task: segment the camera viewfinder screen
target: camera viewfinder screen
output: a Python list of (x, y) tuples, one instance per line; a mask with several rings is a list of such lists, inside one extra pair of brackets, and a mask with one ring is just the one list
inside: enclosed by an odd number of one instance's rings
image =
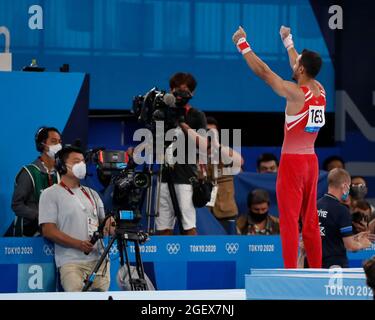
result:
[(120, 220), (132, 220), (134, 219), (134, 215), (133, 211), (125, 210), (120, 210), (119, 212)]

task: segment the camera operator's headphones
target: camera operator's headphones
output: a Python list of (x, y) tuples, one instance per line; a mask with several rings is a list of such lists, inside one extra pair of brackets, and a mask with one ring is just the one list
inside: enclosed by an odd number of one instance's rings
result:
[(67, 168), (65, 163), (63, 159), (63, 157), (66, 152), (66, 148), (65, 147), (55, 154), (55, 168), (56, 170), (59, 174), (61, 176), (67, 173)]
[(56, 171), (61, 175), (59, 176), (65, 175), (67, 172), (68, 171), (64, 160), (64, 156), (68, 153), (75, 152), (83, 154), (82, 150), (79, 148), (75, 146), (70, 145), (68, 146), (64, 146), (60, 151), (56, 153), (55, 158), (55, 167)]

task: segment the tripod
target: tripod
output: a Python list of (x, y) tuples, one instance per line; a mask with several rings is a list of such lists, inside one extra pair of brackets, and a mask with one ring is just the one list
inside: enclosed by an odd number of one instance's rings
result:
[(155, 198), (156, 200), (156, 206), (153, 215), (152, 211), (152, 207), (151, 203), (152, 199), (153, 187), (152, 178), (155, 173), (153, 171), (154, 164), (151, 164), (147, 169), (149, 173), (151, 178), (151, 182), (150, 186), (147, 191), (146, 214), (148, 218), (147, 226), (148, 225), (147, 232), (155, 234), (155, 224), (153, 230), (151, 230), (151, 217), (155, 217), (159, 216), (160, 195), (160, 191), (162, 180), (162, 176), (164, 175), (168, 188), (171, 199), (172, 204), (177, 221), (180, 233), (183, 233), (182, 219), (182, 215), (181, 210), (179, 205), (173, 180), (172, 168), (167, 163), (162, 163), (160, 166), (159, 172), (157, 172), (157, 182)]
[[(147, 233), (130, 231), (125, 229), (121, 227), (115, 228), (115, 233), (110, 240), (104, 251), (100, 257), (93, 270), (87, 277), (84, 281), (85, 284), (82, 290), (84, 292), (89, 290), (93, 283), (96, 277), (97, 273), (110, 250), (114, 244), (115, 241), (117, 241), (117, 245), (120, 256), (120, 264), (122, 268), (126, 264), (127, 269), (129, 276), (129, 283), (132, 291), (140, 291), (149, 289), (146, 281), (145, 276), (143, 264), (141, 257), (140, 250), (140, 244), (142, 244), (149, 239)], [(127, 245), (129, 241), (134, 243), (135, 253), (135, 260), (137, 273), (139, 278), (132, 278), (128, 252), (127, 249)], [(105, 224), (106, 218), (104, 222)]]
[[(151, 177), (151, 181), (150, 185), (147, 190), (146, 203), (147, 231), (151, 234), (155, 234), (155, 222), (153, 228), (151, 228), (151, 218), (159, 217), (160, 197), (160, 192), (162, 181), (163, 175), (168, 186), (168, 190), (171, 198), (173, 208), (177, 221), (180, 233), (183, 234), (182, 219), (182, 215), (180, 207), (178, 203), (175, 186), (174, 185), (172, 168), (165, 160), (165, 153), (166, 145), (164, 145), (163, 154), (156, 154), (155, 149), (156, 151), (155, 141), (153, 141), (153, 148), (154, 152), (151, 159), (159, 159), (160, 167), (158, 172), (153, 171), (155, 165), (154, 161), (148, 165), (148, 167), (144, 166), (144, 171), (148, 172), (149, 176)], [(157, 182), (155, 194), (153, 194), (153, 177), (155, 174), (157, 178)], [(152, 211), (152, 202), (153, 196), (154, 195), (155, 203), (154, 214)]]

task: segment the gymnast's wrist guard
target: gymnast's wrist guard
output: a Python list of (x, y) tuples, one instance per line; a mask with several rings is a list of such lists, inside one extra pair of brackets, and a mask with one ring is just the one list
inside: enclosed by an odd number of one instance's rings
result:
[(294, 47), (294, 43), (292, 39), (292, 34), (289, 34), (284, 40), (283, 38), (283, 43), (285, 48), (288, 50)]
[(243, 37), (238, 40), (236, 45), (239, 52), (243, 55), (251, 51), (253, 51), (252, 50), (249, 44), (246, 40), (247, 39)]

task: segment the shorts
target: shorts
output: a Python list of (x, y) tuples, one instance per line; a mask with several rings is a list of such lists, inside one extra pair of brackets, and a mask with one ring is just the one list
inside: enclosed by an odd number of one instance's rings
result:
[[(196, 228), (196, 213), (195, 208), (192, 201), (193, 191), (192, 185), (188, 184), (175, 184), (176, 195), (182, 216), (182, 226), (184, 230), (188, 230)], [(156, 229), (159, 231), (168, 229), (173, 230), (176, 222), (176, 218), (173, 207), (167, 183), (161, 183), (160, 192), (159, 216), (155, 218)]]

